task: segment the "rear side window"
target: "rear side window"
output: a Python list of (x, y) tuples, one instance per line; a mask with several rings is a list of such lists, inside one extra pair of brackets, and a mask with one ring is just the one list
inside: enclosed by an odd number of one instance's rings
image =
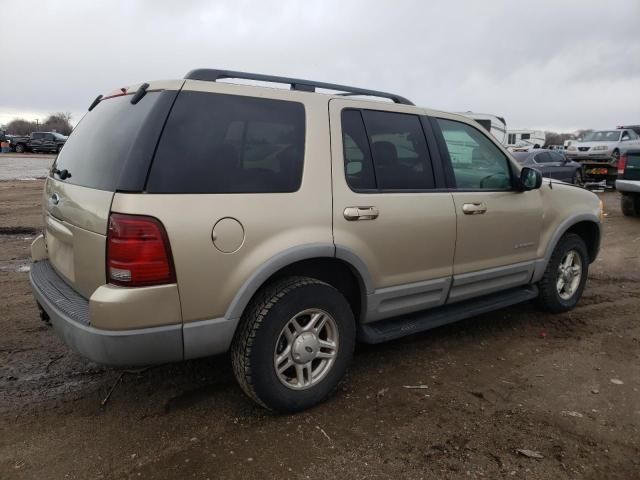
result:
[(86, 114), (69, 136), (54, 165), (59, 170), (67, 170), (72, 175), (64, 182), (92, 188), (111, 191), (120, 190), (141, 192), (160, 132), (171, 104), (176, 94), (175, 90), (162, 92), (149, 92), (135, 105), (130, 104), (131, 94), (103, 100), (91, 111)]
[(377, 182), (380, 189), (400, 190), (433, 189), (435, 185), (433, 173), (428, 153), (426, 141), (419, 117), (415, 115), (399, 113), (366, 110), (362, 112), (370, 144)]
[(376, 189), (376, 184), (373, 163), (371, 157), (369, 145), (364, 125), (360, 111), (351, 109), (342, 111), (343, 145), (343, 151), (345, 166), (345, 173), (347, 182), (350, 187), (355, 190), (361, 190)]
[(303, 104), (295, 102), (231, 95), (187, 91), (183, 91), (179, 95), (169, 117), (155, 156), (147, 184), (147, 191), (154, 193), (266, 193), (293, 192), (299, 189), (303, 170), (305, 134), (305, 114)]
[(415, 115), (391, 112), (345, 109), (342, 114), (343, 143), (346, 181), (354, 191), (363, 191), (375, 189), (396, 191), (407, 190), (426, 190), (436, 188), (431, 162), (428, 153), (426, 141), (419, 117)]

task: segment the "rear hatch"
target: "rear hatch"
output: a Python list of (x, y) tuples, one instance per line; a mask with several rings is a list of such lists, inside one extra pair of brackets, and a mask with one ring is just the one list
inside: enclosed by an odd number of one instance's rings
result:
[(45, 239), (49, 260), (58, 273), (77, 291), (87, 298), (101, 285), (106, 283), (105, 262), (108, 219), (113, 196), (116, 191), (143, 192), (145, 181), (159, 137), (169, 112), (183, 81), (159, 82), (149, 85), (147, 92), (137, 103), (131, 103), (138, 86), (120, 90), (113, 95), (104, 98), (86, 114), (71, 134), (54, 163), (45, 185), (44, 204)]

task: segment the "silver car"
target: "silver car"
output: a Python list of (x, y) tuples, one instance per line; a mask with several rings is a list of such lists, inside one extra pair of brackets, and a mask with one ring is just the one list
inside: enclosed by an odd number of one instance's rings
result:
[(568, 147), (566, 154), (568, 159), (580, 161), (589, 160), (608, 160), (612, 159), (616, 161), (619, 159), (620, 152), (625, 149), (640, 146), (640, 136), (634, 131), (630, 129), (615, 129), (617, 130), (594, 131), (586, 134), (584, 138)]

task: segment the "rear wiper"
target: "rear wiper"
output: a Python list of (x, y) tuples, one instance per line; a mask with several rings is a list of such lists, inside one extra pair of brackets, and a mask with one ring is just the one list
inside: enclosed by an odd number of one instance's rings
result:
[(67, 178), (71, 178), (71, 173), (66, 169), (60, 170), (56, 168), (55, 167), (52, 171), (52, 172), (55, 176), (57, 174), (61, 180), (66, 180)]

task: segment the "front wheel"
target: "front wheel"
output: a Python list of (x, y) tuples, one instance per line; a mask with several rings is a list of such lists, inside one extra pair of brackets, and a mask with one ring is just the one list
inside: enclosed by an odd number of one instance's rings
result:
[(245, 393), (262, 406), (281, 412), (293, 412), (306, 409), (322, 401), (330, 395), (344, 375), (351, 358), (355, 343), (355, 322), (350, 306), (342, 294), (332, 286), (313, 278), (305, 277), (288, 277), (266, 287), (257, 295), (243, 316), (231, 348), (233, 369), (238, 382)]
[(586, 283), (588, 273), (589, 259), (586, 244), (579, 235), (569, 233), (564, 235), (558, 243), (548, 263), (542, 279), (539, 283), (539, 291), (538, 304), (544, 310), (555, 313), (565, 312), (574, 308), (580, 299)]

